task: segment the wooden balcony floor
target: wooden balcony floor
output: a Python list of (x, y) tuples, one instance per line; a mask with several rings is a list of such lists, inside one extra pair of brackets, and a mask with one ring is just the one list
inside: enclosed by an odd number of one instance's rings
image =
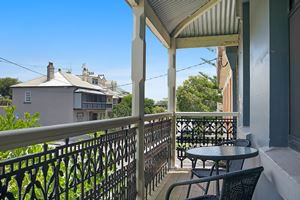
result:
[[(184, 180), (189, 180), (190, 178), (190, 170), (188, 169), (177, 169), (175, 170), (170, 170), (169, 172), (162, 181), (156, 189), (156, 190), (152, 192), (151, 196), (147, 199), (152, 200), (164, 200), (167, 190), (171, 184), (177, 181)], [(179, 186), (181, 187), (177, 187), (172, 191), (171, 195), (170, 200), (183, 200), (186, 198), (187, 190), (188, 186)], [(191, 189), (190, 197), (200, 196), (204, 193), (203, 192), (198, 185), (193, 185)], [(210, 194), (213, 194), (215, 190), (215, 184), (211, 183), (209, 191)]]

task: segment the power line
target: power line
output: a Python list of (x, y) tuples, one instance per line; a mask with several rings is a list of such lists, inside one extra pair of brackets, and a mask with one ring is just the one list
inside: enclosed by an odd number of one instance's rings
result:
[[(203, 59), (202, 58), (203, 62), (193, 65), (183, 68), (176, 70), (176, 73), (190, 69), (196, 67), (206, 64), (208, 64), (212, 65), (213, 62), (217, 60), (217, 58), (213, 58), (215, 59), (205, 60), (207, 59)], [(157, 76), (151, 77), (145, 80), (147, 81), (163, 77), (169, 75), (166, 73), (164, 74), (162, 74)], [(118, 87), (122, 87), (134, 84), (132, 82), (130, 83), (123, 84), (116, 86)], [(110, 89), (114, 87), (106, 87), (108, 88), (103, 88), (106, 89)]]
[[(176, 70), (176, 73), (190, 69), (196, 67), (206, 64), (214, 65), (212, 63), (218, 59), (216, 58), (209, 60), (208, 60), (201, 58), (203, 61), (203, 62), (193, 65), (183, 68)], [(44, 76), (46, 76), (45, 74), (38, 72), (22, 65), (9, 60), (1, 57), (0, 58), (1, 59), (0, 62), (6, 61), (4, 62), (9, 63), (27, 70), (34, 73)], [(159, 78), (161, 78), (168, 75), (167, 73), (156, 76), (152, 77), (151, 77), (145, 80), (147, 81)], [(116, 86), (118, 87), (122, 87), (131, 85), (134, 83), (130, 82), (132, 83), (127, 83)], [(111, 86), (113, 87), (107, 87), (102, 89), (112, 89), (115, 87)]]
[(0, 59), (6, 62), (7, 63), (9, 63), (19, 67), (27, 70), (40, 75), (44, 76), (45, 75), (41, 73), (31, 69), (22, 65), (16, 63), (7, 59), (0, 57)]

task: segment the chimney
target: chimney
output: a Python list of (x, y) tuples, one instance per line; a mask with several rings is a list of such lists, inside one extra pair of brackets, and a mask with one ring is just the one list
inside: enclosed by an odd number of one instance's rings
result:
[(54, 77), (54, 67), (52, 62), (49, 62), (49, 63), (47, 67), (47, 81), (49, 81), (53, 79)]
[(87, 68), (83, 67), (82, 76), (82, 80), (88, 82), (89, 73)]

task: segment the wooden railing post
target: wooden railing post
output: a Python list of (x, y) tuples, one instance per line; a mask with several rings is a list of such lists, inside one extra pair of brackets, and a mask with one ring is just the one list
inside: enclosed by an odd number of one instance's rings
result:
[(140, 0), (136, 6), (133, 6), (133, 30), (132, 53), (132, 71), (131, 75), (133, 84), (132, 89), (132, 116), (138, 116), (140, 120), (137, 125), (137, 142), (136, 146), (137, 150), (136, 155), (136, 185), (137, 195), (136, 199), (140, 200), (144, 199), (145, 193), (144, 167), (145, 169), (144, 158), (144, 101), (145, 77), (145, 73), (146, 69), (145, 64), (146, 57), (145, 50), (146, 52), (145, 35), (145, 15), (144, 0)]
[(173, 114), (171, 126), (171, 161), (169, 167), (169, 168), (173, 168), (175, 167), (175, 163), (176, 155), (175, 156), (176, 150), (176, 113), (175, 115), (176, 109), (176, 52), (175, 39), (173, 39), (171, 45), (171, 46), (168, 50), (168, 100), (168, 112), (174, 113)]

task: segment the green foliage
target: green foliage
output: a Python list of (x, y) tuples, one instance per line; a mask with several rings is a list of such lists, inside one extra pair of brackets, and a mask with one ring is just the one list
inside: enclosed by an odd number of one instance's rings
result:
[(124, 97), (120, 103), (113, 107), (113, 117), (121, 117), (130, 116), (131, 114), (131, 108), (132, 96), (130, 95), (128, 95)]
[(155, 106), (153, 109), (153, 113), (161, 113), (166, 112), (166, 109), (163, 107), (159, 106)]
[(17, 118), (15, 115), (16, 106), (10, 106), (3, 109), (7, 113), (4, 115), (0, 115), (0, 131), (9, 130), (11, 130), (25, 128), (37, 127), (41, 125), (38, 124), (39, 118), (39, 113), (36, 113), (32, 115), (26, 112), (24, 113), (24, 117), (22, 118)]
[(154, 103), (155, 103), (153, 99), (145, 98), (145, 100), (144, 105), (145, 103), (144, 107), (145, 111), (144, 109), (145, 114), (152, 114), (153, 112), (154, 107)]
[[(125, 96), (120, 103), (113, 107), (113, 117), (123, 117), (130, 116), (132, 111), (132, 94)], [(145, 98), (145, 114), (152, 114), (154, 111), (154, 100), (147, 98)]]
[(3, 97), (1, 98), (0, 96), (0, 106), (10, 106), (12, 104), (12, 100), (8, 98)]
[(177, 108), (179, 111), (192, 112), (212, 112), (217, 110), (217, 102), (221, 102), (222, 98), (221, 91), (218, 89), (216, 77), (210, 77), (202, 73), (195, 76), (191, 76), (186, 80), (184, 81), (183, 85), (178, 87), (177, 92)]
[[(15, 115), (16, 106), (10, 106), (5, 108), (4, 107), (5, 115), (0, 115), (0, 131), (27, 128), (36, 127), (41, 126), (38, 124), (39, 118), (39, 113), (36, 113), (32, 115), (28, 114), (30, 113), (25, 112), (23, 118), (17, 118)], [(35, 145), (28, 147), (20, 148), (9, 151), (4, 152), (0, 152), (0, 160), (2, 160), (16, 157), (36, 152), (40, 152), (41, 148), (42, 148), (41, 145)]]
[(11, 86), (16, 84), (19, 83), (18, 79), (7, 77), (5, 78), (0, 78), (0, 94), (4, 97), (9, 97), (11, 100), (12, 96), (12, 91), (10, 87)]
[(167, 109), (168, 105), (168, 98), (163, 98), (162, 100), (158, 101), (157, 101), (155, 105), (158, 106), (162, 107)]

